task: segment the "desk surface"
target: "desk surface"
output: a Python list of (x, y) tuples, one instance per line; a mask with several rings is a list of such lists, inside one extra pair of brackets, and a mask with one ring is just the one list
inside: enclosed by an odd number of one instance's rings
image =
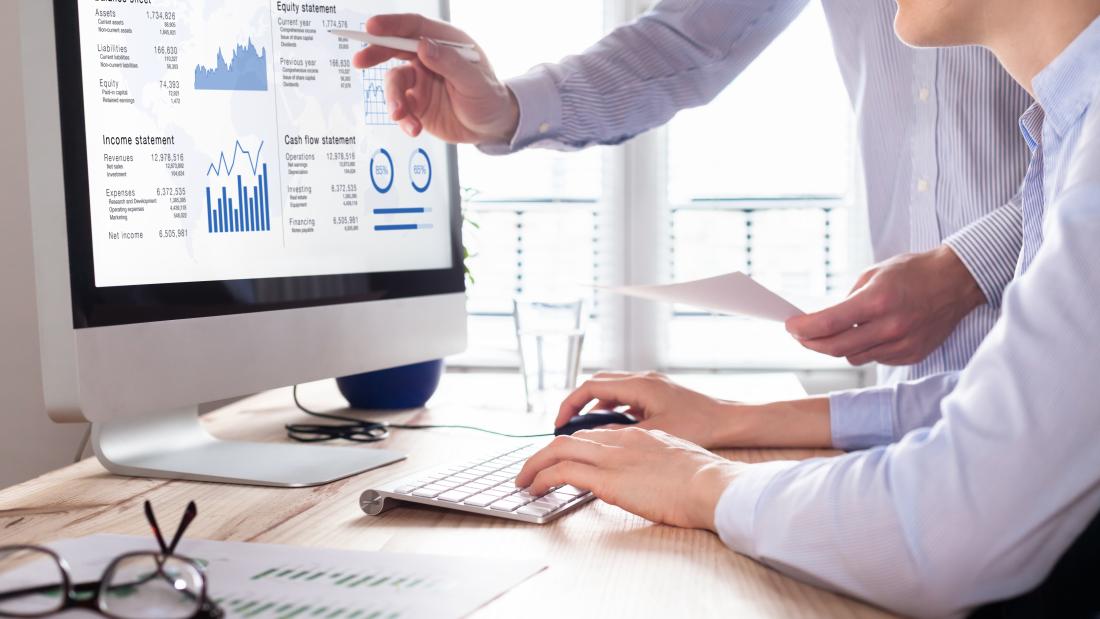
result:
[[(108, 474), (92, 458), (0, 492), (0, 544), (35, 543), (99, 533), (148, 535), (140, 505), (149, 498), (168, 521), (191, 499), (198, 503), (200, 515), (188, 531), (188, 537), (383, 551), (506, 557), (541, 557), (550, 568), (482, 609), (476, 617), (570, 616), (886, 617), (881, 610), (795, 581), (726, 549), (712, 533), (659, 526), (597, 501), (548, 525), (538, 526), (428, 508), (401, 507), (378, 517), (364, 517), (357, 504), (358, 493), (375, 483), (504, 445), (511, 440), (458, 430), (398, 431), (384, 445), (410, 454), (408, 460), (319, 488), (278, 489), (117, 477)], [(539, 418), (516, 411), (521, 391), (516, 378), (510, 376), (449, 374), (429, 410), (384, 415), (395, 420), (477, 423), (506, 431), (537, 431), (546, 426)], [(254, 396), (205, 417), (209, 431), (224, 438), (270, 441), (285, 440), (282, 424), (307, 419), (293, 408), (288, 388)], [(801, 389), (792, 375), (756, 375), (735, 377), (686, 376), (680, 381), (718, 396), (755, 400), (797, 396)], [(833, 452), (805, 450), (729, 450), (722, 455), (750, 462), (829, 455)], [(303, 403), (316, 408), (336, 408), (344, 404), (331, 382), (302, 387)]]

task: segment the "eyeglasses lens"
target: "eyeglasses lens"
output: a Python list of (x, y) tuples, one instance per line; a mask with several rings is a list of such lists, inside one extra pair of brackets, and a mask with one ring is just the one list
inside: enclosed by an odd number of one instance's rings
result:
[(188, 619), (197, 613), (202, 604), (203, 576), (191, 563), (178, 558), (149, 553), (122, 557), (110, 569), (103, 581), (99, 596), (99, 606), (102, 611), (123, 619)]
[(19, 548), (15, 549), (0, 549), (0, 615), (11, 616), (32, 616), (55, 612), (61, 609), (65, 602), (64, 578), (61, 567), (53, 556), (40, 550)]

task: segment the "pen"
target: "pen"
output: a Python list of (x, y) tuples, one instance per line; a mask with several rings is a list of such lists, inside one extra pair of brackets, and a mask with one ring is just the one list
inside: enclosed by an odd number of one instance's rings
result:
[[(352, 30), (341, 30), (337, 29), (328, 31), (333, 35), (401, 51), (416, 53), (418, 49), (419, 40), (410, 38), (386, 36), (375, 36), (362, 31)], [(461, 57), (472, 62), (480, 62), (480, 56), (471, 44), (432, 39), (432, 41), (441, 46), (453, 49), (458, 52)]]

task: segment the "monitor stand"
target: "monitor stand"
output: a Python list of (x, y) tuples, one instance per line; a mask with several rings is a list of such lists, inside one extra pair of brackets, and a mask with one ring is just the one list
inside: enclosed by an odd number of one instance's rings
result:
[(91, 443), (98, 460), (109, 472), (121, 475), (281, 487), (303, 487), (323, 484), (405, 459), (405, 454), (366, 446), (348, 447), (323, 446), (292, 443), (259, 443), (226, 441), (213, 437), (201, 426), (197, 406), (158, 415), (146, 415), (129, 420), (93, 423)]

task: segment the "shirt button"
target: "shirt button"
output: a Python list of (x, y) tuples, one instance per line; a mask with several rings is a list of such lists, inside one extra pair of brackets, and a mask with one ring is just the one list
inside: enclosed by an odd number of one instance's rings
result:
[(550, 131), (551, 127), (549, 123), (543, 121), (538, 127), (538, 132), (541, 134), (545, 134)]
[(924, 178), (920, 178), (917, 183), (917, 188), (919, 192), (923, 193), (928, 191), (930, 187), (930, 184), (928, 180)]
[(930, 95), (930, 89), (926, 87), (922, 87), (918, 93), (920, 101), (925, 102), (929, 101)]

